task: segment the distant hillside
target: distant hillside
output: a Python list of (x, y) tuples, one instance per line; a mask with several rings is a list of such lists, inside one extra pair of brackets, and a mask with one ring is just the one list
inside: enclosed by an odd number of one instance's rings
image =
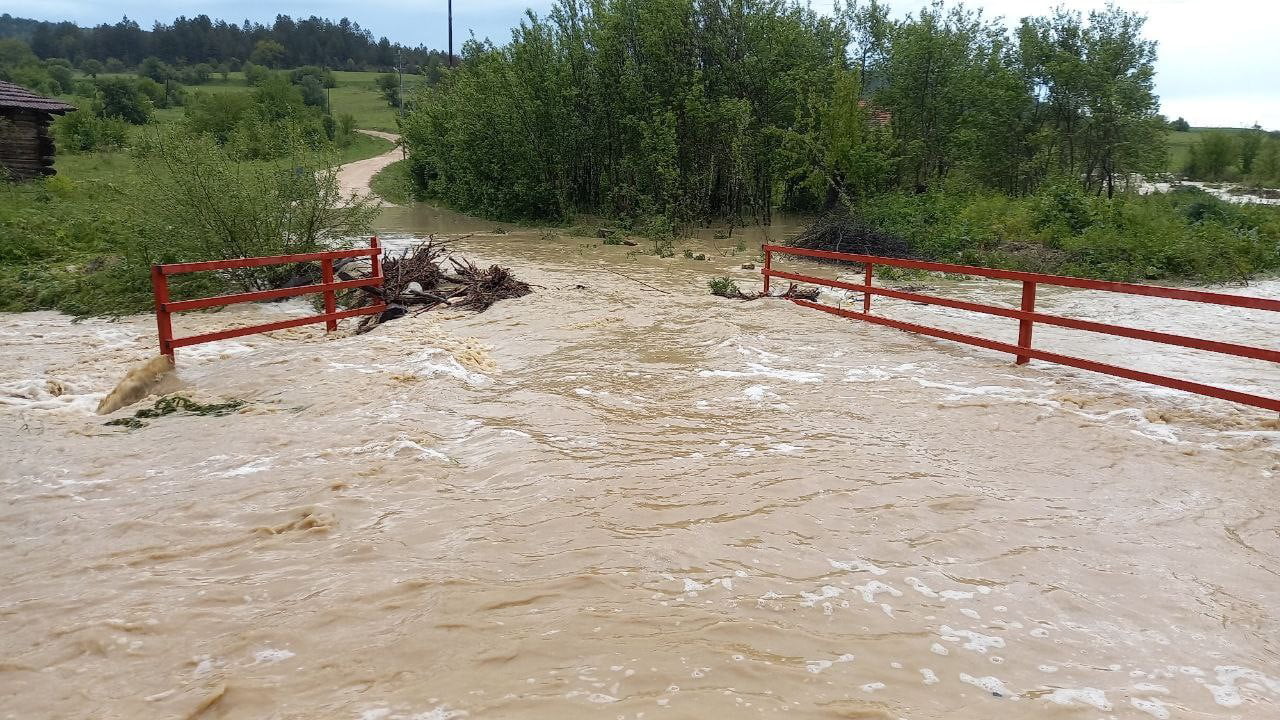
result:
[(1186, 131), (1170, 131), (1167, 136), (1169, 167), (1170, 172), (1181, 173), (1187, 168), (1190, 158), (1191, 147), (1202, 140), (1204, 134), (1217, 131), (1232, 135), (1243, 136), (1253, 131), (1247, 128), (1205, 127), (1193, 127)]
[(276, 67), (315, 65), (348, 70), (389, 70), (402, 61), (408, 71), (432, 70), (445, 64), (444, 53), (420, 46), (411, 48), (392, 43), (385, 37), (377, 38), (368, 30), (345, 18), (335, 22), (313, 16), (299, 20), (280, 14), (271, 26), (248, 22), (237, 24), (200, 15), (191, 18), (179, 17), (169, 24), (158, 23), (146, 31), (127, 17), (112, 25), (104, 24), (85, 29), (70, 22), (52, 22), (13, 17), (7, 13), (0, 16), (0, 38), (18, 38), (26, 42), (40, 59), (65, 58), (78, 66), (86, 60), (116, 61), (129, 68), (152, 56), (174, 65), (193, 65), (199, 63), (236, 65), (244, 60)]

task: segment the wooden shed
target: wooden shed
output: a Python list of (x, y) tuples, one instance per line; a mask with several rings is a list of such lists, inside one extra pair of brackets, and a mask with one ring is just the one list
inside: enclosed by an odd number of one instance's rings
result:
[(74, 111), (75, 107), (54, 99), (39, 95), (21, 86), (0, 80), (0, 180), (21, 181), (56, 174), (53, 168), (55, 149), (49, 128), (54, 116)]

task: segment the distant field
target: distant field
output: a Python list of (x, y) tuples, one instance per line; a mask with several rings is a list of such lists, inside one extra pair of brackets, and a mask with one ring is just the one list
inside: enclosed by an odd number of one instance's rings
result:
[[(348, 113), (355, 116), (357, 128), (395, 132), (399, 129), (396, 120), (397, 110), (389, 106), (376, 86), (376, 78), (383, 73), (371, 72), (334, 71), (338, 86), (329, 90), (329, 98), (332, 112), (335, 117)], [(219, 73), (207, 84), (187, 87), (188, 92), (226, 93), (231, 92), (246, 92), (252, 89), (246, 84), (243, 73), (233, 71), (225, 82)], [(425, 83), (425, 79), (418, 75), (404, 75), (405, 97), (411, 97), (415, 91)], [(103, 72), (99, 77), (137, 77), (131, 73), (112, 74)]]
[(1193, 127), (1189, 132), (1169, 131), (1168, 136), (1168, 168), (1170, 172), (1179, 173), (1185, 170), (1190, 158), (1190, 147), (1200, 141), (1200, 134), (1212, 131), (1220, 131), (1230, 133), (1244, 133), (1246, 129), (1232, 128)]

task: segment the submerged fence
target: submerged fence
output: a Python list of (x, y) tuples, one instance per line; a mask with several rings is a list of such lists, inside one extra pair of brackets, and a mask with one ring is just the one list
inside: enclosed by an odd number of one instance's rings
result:
[[(863, 293), (861, 313), (801, 299), (792, 299), (794, 303), (840, 316), (1012, 354), (1020, 365), (1036, 359), (1280, 412), (1280, 398), (1266, 397), (1034, 348), (1032, 344), (1034, 325), (1038, 323), (1278, 363), (1280, 351), (1276, 350), (1035, 312), (1037, 286), (1042, 284), (1276, 312), (1280, 312), (1280, 300), (1176, 288), (1093, 280), (1064, 276), (769, 245), (764, 245), (763, 275), (766, 294), (772, 277)], [(1022, 282), (1021, 305), (1017, 309), (872, 286), (874, 265), (950, 273)], [(874, 295), (1010, 318), (1018, 320), (1018, 341), (1013, 344), (871, 314), (871, 302)], [(773, 254), (781, 254), (862, 264), (866, 270), (863, 285), (773, 269)]]
[[(153, 265), (151, 273), (155, 303), (160, 352), (172, 359), (177, 348), (237, 337), (324, 322), (328, 331), (336, 331), (338, 319), (381, 313), (387, 308), (383, 303), (338, 312), (336, 306), (336, 295), (338, 291), (368, 286), (381, 286), (383, 282), (379, 240), (373, 237), (368, 248), (215, 261)], [(321, 283), (285, 288), (232, 294), (198, 299), (171, 301), (169, 297), (168, 277), (172, 275), (318, 261), (321, 267)], [(323, 292), (326, 312), (320, 314), (178, 338), (173, 337), (172, 314), (182, 312), (241, 303), (279, 299)], [(369, 277), (346, 281), (334, 281), (334, 261), (339, 259), (370, 256), (371, 272)]]

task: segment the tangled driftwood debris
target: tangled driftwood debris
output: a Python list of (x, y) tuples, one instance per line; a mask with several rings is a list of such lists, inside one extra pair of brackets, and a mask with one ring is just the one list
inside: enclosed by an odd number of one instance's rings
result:
[[(383, 313), (366, 317), (357, 328), (357, 333), (367, 332), (383, 322), (408, 314), (410, 306), (416, 308), (415, 314), (445, 307), (483, 312), (499, 300), (522, 297), (532, 292), (531, 286), (515, 277), (509, 269), (495, 264), (483, 269), (469, 260), (449, 256), (446, 246), (432, 238), (395, 256), (387, 257), (382, 264), (384, 279), (382, 287), (362, 287), (359, 294), (349, 299), (347, 304), (356, 307), (385, 303), (388, 307)], [(344, 266), (338, 274), (345, 279), (353, 279), (367, 273), (367, 268)]]
[(708, 284), (712, 294), (730, 299), (749, 301), (767, 297), (816, 301), (819, 295), (820, 289), (812, 286), (802, 286), (796, 283), (790, 283), (786, 291), (779, 295), (768, 294), (762, 291), (752, 294), (744, 293), (733, 279), (728, 277), (712, 278)]

